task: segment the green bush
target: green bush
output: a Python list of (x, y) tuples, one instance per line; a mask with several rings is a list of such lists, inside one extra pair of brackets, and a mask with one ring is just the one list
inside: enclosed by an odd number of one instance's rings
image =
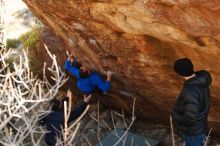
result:
[(17, 39), (7, 39), (6, 42), (6, 48), (16, 48), (20, 45), (20, 41)]
[(39, 37), (42, 31), (42, 27), (37, 27), (35, 28), (34, 28), (30, 31), (20, 36), (19, 39), (24, 45), (26, 47), (35, 47), (36, 44), (39, 39)]
[(39, 50), (38, 45), (37, 47), (39, 40), (40, 42), (40, 36), (43, 30), (43, 28), (39, 26), (32, 29), (32, 30), (20, 36), (19, 39), (24, 45), (25, 48), (28, 48), (28, 54), (30, 70), (35, 74), (38, 74), (39, 70), (39, 66), (38, 63), (39, 65), (38, 61), (40, 61), (36, 59), (37, 55), (37, 51)]

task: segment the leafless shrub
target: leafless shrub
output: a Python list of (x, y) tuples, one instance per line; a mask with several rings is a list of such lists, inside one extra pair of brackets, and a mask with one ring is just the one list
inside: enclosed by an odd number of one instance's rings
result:
[[(68, 123), (67, 122), (69, 118), (71, 113), (72, 103), (72, 93), (68, 95), (71, 95), (71, 97), (69, 97), (69, 103), (67, 107), (67, 103), (65, 100), (64, 105), (64, 129), (62, 131), (64, 141), (63, 142), (60, 138), (58, 141), (56, 145), (59, 146), (65, 146), (74, 145), (75, 143), (76, 134), (77, 134), (80, 124), (80, 121), (82, 118), (87, 112), (90, 106), (88, 105), (84, 112), (72, 123), (68, 126)], [(70, 92), (69, 90), (68, 92)]]
[(0, 76), (0, 145), (9, 146), (16, 146), (31, 145), (36, 146), (40, 145), (41, 140), (45, 132), (37, 123), (40, 116), (44, 114), (48, 113), (49, 108), (45, 110), (44, 106), (46, 102), (53, 98), (57, 94), (58, 90), (66, 81), (64, 74), (61, 70), (56, 61), (56, 56), (50, 53), (46, 46), (45, 47), (49, 55), (53, 62), (51, 66), (47, 68), (51, 73), (51, 78), (54, 80), (53, 83), (49, 82), (45, 74), (46, 64), (44, 66), (44, 75), (43, 79), (39, 79), (37, 76), (33, 76), (30, 70), (29, 64), (29, 60), (25, 52), (20, 57), (19, 63), (13, 62), (10, 64), (6, 61), (11, 57), (10, 54), (11, 50), (6, 49), (5, 28), (5, 5), (3, 0), (1, 0), (0, 3), (1, 10), (0, 11)]
[(50, 53), (46, 46), (45, 47), (49, 55), (53, 62), (51, 66), (47, 68), (52, 74), (51, 79), (53, 79), (53, 83), (49, 82), (49, 81), (45, 74), (46, 64), (44, 66), (44, 76), (42, 80), (32, 74), (29, 67), (29, 60), (25, 52), (21, 57), (20, 55), (20, 61), (17, 63), (10, 64), (6, 61), (10, 56), (10, 51), (12, 50), (7, 50), (5, 46), (4, 28), (4, 1), (0, 1), (1, 7), (1, 13), (0, 34), (1, 34), (0, 45), (0, 97), (0, 144), (7, 146), (13, 146), (32, 145), (34, 146), (41, 145), (40, 142), (45, 132), (43, 129), (37, 126), (37, 122), (40, 116), (48, 112), (44, 107), (44, 103), (50, 100), (57, 94), (59, 89), (66, 81), (64, 71), (63, 73), (56, 61), (56, 56)]
[(204, 146), (207, 146), (208, 145), (210, 136), (212, 129), (210, 129), (208, 134), (204, 142)]
[[(11, 70), (8, 65), (6, 60), (9, 56), (11, 50), (7, 51), (3, 45), (0, 54), (0, 64), (1, 66), (0, 75), (0, 129), (5, 132), (1, 132), (0, 141), (3, 145), (22, 145), (25, 143), (25, 139), (30, 137), (33, 145), (39, 145), (39, 140), (41, 139), (35, 140), (35, 133), (43, 133), (42, 129), (41, 131), (37, 130), (37, 126), (35, 126), (40, 115), (46, 113), (48, 109), (46, 110), (42, 107), (43, 103), (48, 101), (55, 97), (58, 92), (59, 88), (66, 82), (65, 75), (61, 70), (56, 61), (56, 57), (48, 52), (53, 62), (52, 66), (48, 68), (52, 75), (51, 78), (55, 81), (52, 83), (50, 83), (45, 74), (42, 80), (39, 79), (30, 72), (29, 65), (29, 61), (27, 56), (24, 51), (24, 56), (20, 56), (19, 64), (13, 63), (13, 67)], [(16, 132), (12, 134), (8, 133), (8, 127), (14, 128)], [(45, 73), (46, 65), (45, 63), (44, 73)]]
[[(111, 111), (111, 114), (112, 126), (108, 124), (109, 123), (104, 120), (106, 119), (101, 119), (100, 115), (99, 106), (99, 101), (98, 103), (98, 107), (97, 112), (95, 116), (90, 114), (89, 116), (95, 121), (97, 122), (98, 129), (97, 132), (97, 136), (99, 143), (101, 146), (103, 145), (101, 141), (101, 139), (103, 135), (100, 135), (100, 122), (102, 121), (107, 128), (108, 128), (109, 132), (113, 130), (115, 132), (111, 133), (118, 138), (118, 139), (113, 146), (117, 146), (120, 142), (122, 142), (124, 146), (125, 145), (127, 137), (128, 132), (133, 124), (134, 124), (136, 118), (135, 115), (135, 106), (136, 98), (134, 98), (132, 109), (132, 114), (130, 119), (131, 119), (129, 123), (126, 122), (125, 117), (124, 111), (122, 109), (121, 113), (115, 112), (117, 111)], [(121, 118), (126, 129), (122, 136), (118, 136), (120, 135), (117, 133), (115, 122), (116, 121), (115, 116), (117, 116)], [(89, 145), (91, 145), (91, 142), (87, 139), (86, 138), (86, 143)]]
[(171, 135), (172, 141), (172, 145), (175, 146), (175, 140), (174, 135), (173, 122), (171, 115), (170, 117), (170, 121), (171, 133), (172, 137)]

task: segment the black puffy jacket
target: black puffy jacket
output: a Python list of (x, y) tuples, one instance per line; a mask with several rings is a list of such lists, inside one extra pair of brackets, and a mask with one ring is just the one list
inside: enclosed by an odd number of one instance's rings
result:
[(210, 74), (206, 71), (203, 70), (201, 71), (196, 72), (196, 76), (190, 79), (185, 81), (185, 82), (175, 105), (172, 112), (172, 116), (174, 123), (175, 128), (176, 126), (177, 132), (181, 135), (183, 134), (188, 135), (192, 135), (190, 136), (201, 134), (206, 132), (207, 131), (208, 123), (208, 114), (210, 106), (210, 96), (209, 85), (211, 84), (212, 80)]

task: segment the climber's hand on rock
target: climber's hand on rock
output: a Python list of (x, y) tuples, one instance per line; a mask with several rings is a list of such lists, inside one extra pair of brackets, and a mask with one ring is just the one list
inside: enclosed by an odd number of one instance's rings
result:
[(107, 71), (107, 81), (110, 81), (112, 77), (112, 73), (113, 74), (111, 71)]
[(68, 55), (68, 60), (73, 60), (74, 58), (74, 56), (72, 55), (73, 54), (68, 51), (66, 51), (67, 57)]
[(66, 55), (69, 56), (70, 54), (68, 50), (66, 50)]

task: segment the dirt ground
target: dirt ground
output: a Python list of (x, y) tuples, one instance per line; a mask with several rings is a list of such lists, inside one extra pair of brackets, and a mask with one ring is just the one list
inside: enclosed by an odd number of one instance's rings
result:
[[(109, 132), (113, 129), (113, 127), (122, 129), (126, 129), (123, 119), (120, 115), (114, 114), (113, 113), (114, 121), (114, 127), (112, 123), (112, 119), (111, 112), (110, 110), (100, 109), (100, 114), (99, 119), (100, 117), (99, 129), (98, 127), (98, 123), (94, 120), (91, 117), (91, 115), (96, 118), (97, 118), (97, 109), (96, 105), (92, 105), (90, 110), (84, 118), (82, 119), (80, 128), (78, 132), (79, 133), (78, 137), (79, 145), (87, 145), (85, 141), (85, 137), (87, 137), (91, 144), (94, 145), (98, 143), (99, 141), (97, 136), (98, 134), (98, 128), (100, 131), (100, 139)], [(129, 131), (140, 135), (146, 137), (155, 139), (160, 141), (160, 146), (172, 146), (172, 144), (171, 131), (169, 126), (155, 122), (150, 121), (136, 120)], [(220, 137), (216, 137), (212, 135), (211, 135), (209, 139), (209, 143), (208, 146), (219, 146), (220, 144)], [(183, 146), (183, 144), (180, 138), (176, 135), (175, 136), (175, 140), (176, 146)], [(126, 117), (125, 115), (125, 120), (128, 126), (131, 122), (131, 117)], [(108, 126), (107, 125), (103, 123), (106, 122)], [(120, 111), (119, 114), (121, 114)]]

